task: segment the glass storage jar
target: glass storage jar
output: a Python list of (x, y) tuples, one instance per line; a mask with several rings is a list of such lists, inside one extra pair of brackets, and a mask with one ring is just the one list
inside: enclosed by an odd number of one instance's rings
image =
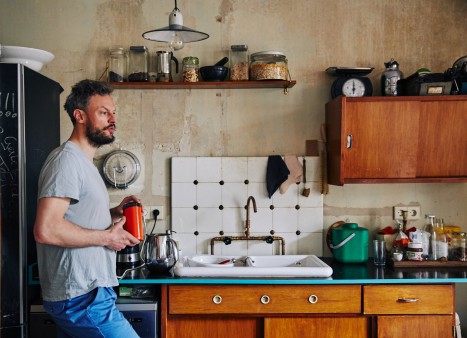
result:
[(263, 51), (251, 55), (250, 74), (250, 80), (287, 80), (288, 72), (288, 66), (286, 57), (283, 53), (274, 51)]
[(127, 69), (128, 59), (126, 50), (122, 47), (112, 47), (109, 51), (109, 57), (108, 80), (110, 82), (123, 82), (127, 80)]
[(182, 70), (183, 76), (183, 81), (186, 82), (198, 82), (199, 80), (199, 60), (197, 57), (189, 56), (190, 57), (185, 57), (182, 62), (183, 66)]
[(128, 80), (134, 82), (147, 82), (149, 79), (149, 58), (148, 60), (149, 55), (147, 47), (143, 46), (131, 46), (129, 52), (129, 61)]
[(235, 81), (240, 81), (249, 80), (249, 66), (248, 45), (232, 45), (230, 53), (230, 80)]
[(467, 261), (467, 253), (466, 248), (467, 236), (465, 232), (455, 232), (452, 234), (452, 238), (450, 254), (450, 260), (463, 261)]

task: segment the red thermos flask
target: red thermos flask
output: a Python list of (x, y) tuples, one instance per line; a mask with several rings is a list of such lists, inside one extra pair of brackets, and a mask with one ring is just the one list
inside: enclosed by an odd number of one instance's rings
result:
[(142, 205), (137, 202), (131, 202), (123, 205), (123, 213), (126, 218), (126, 221), (124, 225), (124, 229), (129, 232), (135, 237), (142, 241), (144, 238), (144, 234), (142, 212)]

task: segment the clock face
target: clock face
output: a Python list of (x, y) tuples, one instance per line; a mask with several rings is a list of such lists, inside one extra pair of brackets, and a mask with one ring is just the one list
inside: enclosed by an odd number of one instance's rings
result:
[(356, 78), (350, 78), (346, 81), (345, 81), (342, 87), (342, 94), (349, 97), (361, 97), (365, 95), (365, 84), (360, 79)]

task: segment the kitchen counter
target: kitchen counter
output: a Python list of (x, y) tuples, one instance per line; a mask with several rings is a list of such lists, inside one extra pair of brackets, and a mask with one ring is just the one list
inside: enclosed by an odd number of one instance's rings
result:
[(467, 268), (463, 267), (447, 268), (432, 267), (410, 268), (394, 268), (388, 265), (384, 267), (375, 267), (370, 259), (367, 263), (355, 264), (345, 264), (334, 261), (331, 257), (320, 258), (333, 269), (333, 273), (331, 277), (327, 278), (311, 278), (263, 277), (247, 278), (243, 277), (239, 278), (200, 277), (194, 278), (178, 277), (171, 274), (152, 274), (145, 268), (131, 272), (124, 279), (120, 280), (120, 285), (133, 284), (165, 284), (169, 285), (178, 284), (206, 284), (227, 285), (231, 284), (258, 285), (321, 285), (344, 284), (422, 284), (455, 283), (467, 283)]

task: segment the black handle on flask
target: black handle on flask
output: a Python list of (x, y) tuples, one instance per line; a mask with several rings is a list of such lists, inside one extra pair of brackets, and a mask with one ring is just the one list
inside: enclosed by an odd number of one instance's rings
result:
[(175, 62), (176, 68), (176, 73), (180, 72), (179, 71), (179, 64), (178, 59), (174, 56), (172, 54), (171, 59)]

